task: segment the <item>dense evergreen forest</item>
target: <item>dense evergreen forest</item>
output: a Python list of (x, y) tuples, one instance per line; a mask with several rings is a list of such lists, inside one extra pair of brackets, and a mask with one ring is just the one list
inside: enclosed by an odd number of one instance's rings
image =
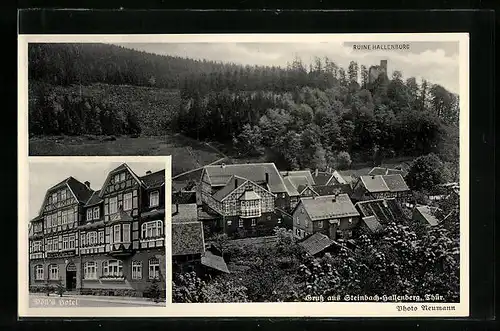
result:
[[(270, 151), (291, 168), (324, 168), (329, 165), (336, 166), (352, 156), (377, 160), (385, 157), (412, 156), (435, 153), (445, 162), (458, 166), (458, 133), (459, 99), (443, 87), (424, 80), (419, 84), (415, 78), (403, 79), (402, 72), (396, 71), (389, 77), (381, 74), (375, 82), (368, 82), (368, 69), (353, 61), (344, 69), (329, 58), (318, 58), (308, 66), (298, 58), (282, 67), (247, 66), (156, 55), (112, 45), (97, 44), (29, 44), (29, 82), (37, 82), (37, 88), (30, 91), (30, 134), (128, 134), (151, 133), (150, 122), (160, 123), (166, 132), (179, 132), (200, 140), (213, 140), (236, 146), (242, 155), (257, 155)], [(87, 86), (98, 83), (118, 86), (128, 85), (151, 89), (148, 93), (142, 93), (137, 99), (153, 107), (157, 102), (157, 90), (177, 90), (181, 99), (170, 109), (168, 118), (142, 120), (135, 107), (127, 107), (103, 95), (99, 97), (55, 92), (55, 86), (72, 88), (76, 85)]]

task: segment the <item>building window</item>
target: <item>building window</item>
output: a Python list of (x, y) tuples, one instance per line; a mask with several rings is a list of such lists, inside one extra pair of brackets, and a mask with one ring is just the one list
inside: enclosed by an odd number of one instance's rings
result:
[(118, 224), (116, 225), (114, 225), (113, 230), (114, 228), (113, 238), (115, 243), (120, 242), (121, 242), (121, 232), (120, 225)]
[(82, 233), (81, 235), (80, 242), (81, 240), (80, 244), (83, 246), (87, 245), (86, 244), (86, 237), (85, 233)]
[(90, 209), (87, 209), (86, 218), (88, 220), (92, 220), (93, 216), (92, 218), (92, 209), (88, 208)]
[(75, 249), (75, 236), (73, 235), (71, 236), (69, 236), (69, 249)]
[(54, 203), (58, 202), (58, 198), (57, 193), (53, 193), (52, 195), (52, 199), (53, 203)]
[(304, 224), (306, 228), (308, 225), (308, 220), (306, 219), (304, 219)]
[(132, 193), (127, 193), (123, 195), (123, 210), (131, 210), (132, 208)]
[(228, 220), (227, 223), (228, 226), (231, 226), (232, 222), (231, 220)]
[(318, 224), (318, 228), (321, 228), (319, 229), (323, 228), (323, 221), (319, 221)]
[(87, 241), (88, 245), (93, 245), (97, 244), (97, 233), (94, 231), (87, 233)]
[(100, 231), (99, 234), (99, 242), (100, 244), (104, 243), (104, 231)]
[(114, 179), (114, 183), (116, 183), (120, 181), (120, 174), (115, 174)]
[(41, 241), (37, 241), (33, 242), (33, 251), (36, 252), (41, 251), (41, 247), (42, 245)]
[(98, 206), (96, 207), (94, 207), (93, 210), (93, 219), (96, 220), (94, 219), (99, 219), (100, 217), (100, 210)]
[(141, 230), (142, 234), (142, 238), (154, 238), (159, 237), (163, 235), (163, 222), (159, 220), (157, 221), (152, 221), (142, 224)]
[(242, 219), (240, 219), (239, 222), (239, 226), (240, 228), (243, 227), (244, 223)]
[(102, 265), (102, 274), (104, 277), (113, 276), (119, 277), (123, 276), (123, 262), (119, 260), (110, 260), (108, 261), (104, 261)]
[(154, 191), (149, 194), (150, 201), (150, 207), (154, 207), (159, 205), (159, 191)]
[(130, 242), (130, 224), (123, 224), (123, 242)]
[(64, 238), (63, 236), (62, 245), (62, 249), (65, 250), (69, 248), (69, 239), (66, 235)]
[(113, 197), (109, 199), (109, 214), (113, 214), (117, 212), (117, 197)]
[(44, 269), (42, 265), (36, 265), (35, 268), (35, 280), (43, 280), (44, 278)]
[(261, 205), (260, 200), (251, 200), (245, 201), (241, 201), (241, 216), (244, 217), (257, 217), (261, 215)]
[(251, 220), (251, 225), (252, 227), (256, 226), (256, 220), (254, 219)]
[(132, 279), (142, 279), (142, 262), (140, 261), (132, 261)]
[(159, 260), (156, 258), (153, 258), (149, 259), (149, 279), (159, 279)]
[(84, 279), (97, 279), (97, 266), (96, 262), (92, 262), (86, 262), (84, 265)]
[(126, 177), (126, 176), (125, 172), (121, 172), (123, 173), (120, 173), (120, 181), (124, 181)]
[(62, 201), (66, 200), (66, 194), (67, 194), (66, 190), (62, 190), (61, 193), (61, 199)]
[(59, 278), (58, 270), (58, 266), (56, 264), (52, 264), (48, 266), (49, 274), (49, 279), (52, 280), (58, 280)]

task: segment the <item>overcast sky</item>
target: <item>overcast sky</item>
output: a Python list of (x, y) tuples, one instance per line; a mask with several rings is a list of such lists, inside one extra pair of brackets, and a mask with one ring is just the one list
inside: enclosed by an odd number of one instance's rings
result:
[[(109, 172), (122, 164), (124, 162), (66, 162), (30, 162), (29, 167), (29, 218), (30, 220), (37, 216), (47, 190), (70, 176), (71, 176), (83, 183), (88, 180), (92, 189), (97, 190), (101, 188), (104, 183)], [(137, 176), (144, 176), (147, 170), (156, 171), (165, 169), (165, 162), (127, 162), (127, 165), (134, 171)]]
[(379, 64), (381, 59), (387, 59), (389, 75), (395, 70), (401, 71), (404, 78), (416, 77), (419, 82), (423, 78), (433, 83), (442, 85), (451, 92), (459, 94), (459, 71), (458, 42), (410, 42), (410, 50), (398, 51), (353, 51), (352, 43), (330, 42), (321, 42), (309, 43), (301, 42), (299, 43), (139, 43), (118, 44), (125, 47), (145, 51), (151, 53), (217, 61), (251, 65), (286, 66), (287, 62), (292, 62), (295, 56), (299, 57), (307, 64), (313, 61), (315, 56), (322, 58), (326, 56), (347, 70), (350, 61), (354, 60), (360, 65), (370, 66)]

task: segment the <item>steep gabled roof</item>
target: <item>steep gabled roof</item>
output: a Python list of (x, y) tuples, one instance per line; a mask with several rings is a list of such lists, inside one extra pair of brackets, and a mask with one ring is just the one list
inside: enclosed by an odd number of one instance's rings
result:
[(86, 203), (92, 195), (93, 191), (84, 184), (72, 177), (67, 178), (67, 184), (79, 202), (84, 203)]
[(159, 187), (164, 184), (165, 184), (165, 170), (163, 169), (144, 176), (140, 177), (140, 180), (147, 186), (145, 187), (152, 188)]
[(373, 167), (368, 174), (370, 176), (380, 175), (384, 175), (387, 174), (387, 168), (381, 167)]
[(285, 185), (281, 176), (274, 163), (255, 163), (253, 164), (243, 164), (221, 165), (215, 165), (205, 166), (204, 171), (208, 176), (209, 184), (213, 186), (225, 186), (233, 175), (241, 177), (250, 180), (255, 183), (260, 185), (266, 182), (266, 172), (268, 175), (269, 182), (268, 184), (269, 188), (272, 193), (283, 193), (287, 192)]
[(204, 242), (203, 233), (202, 222), (198, 221), (193, 221), (189, 222), (172, 222), (172, 256), (195, 254), (200, 254), (204, 252)]
[(307, 170), (298, 170), (296, 171), (281, 171), (280, 174), (284, 177), (306, 177), (306, 179), (309, 185), (314, 185), (316, 184), (312, 174), (311, 175), (311, 171)]
[(372, 216), (363, 217), (362, 220), (362, 221), (367, 227), (371, 232), (376, 233), (381, 232), (383, 229), (383, 227), (379, 222), (376, 216), (372, 215)]
[(219, 256), (212, 253), (210, 251), (206, 251), (202, 257), (200, 262), (204, 265), (220, 271), (226, 273), (230, 273), (229, 269), (228, 269), (227, 265), (222, 256)]
[(332, 195), (326, 196), (321, 196), (309, 198), (301, 198), (301, 202), (312, 221), (332, 218), (347, 217), (354, 217), (360, 215), (347, 194), (340, 194), (336, 196)]
[(389, 188), (386, 184), (382, 176), (380, 175), (376, 175), (374, 176), (360, 176), (360, 179), (363, 184), (363, 185), (367, 191), (371, 193), (382, 192), (389, 192)]
[(313, 173), (314, 182), (315, 180), (315, 185), (328, 185), (337, 184), (338, 182), (335, 178), (332, 173), (324, 172), (319, 172), (314, 174)]
[(391, 198), (392, 199), (379, 199), (363, 201), (356, 203), (356, 207), (360, 212), (363, 217), (371, 216), (375, 216), (379, 222), (383, 223), (394, 222), (399, 222), (406, 218), (401, 208), (395, 199)]
[(311, 182), (308, 180), (306, 176), (291, 176), (287, 178), (289, 179), (289, 180), (296, 189), (300, 192), (301, 192), (301, 187), (303, 191), (303, 189), (308, 186), (312, 186)]
[(317, 232), (307, 238), (298, 244), (303, 247), (306, 252), (311, 255), (314, 255), (322, 251), (331, 246), (335, 242), (327, 236), (319, 232)]
[(285, 177), (283, 180), (287, 190), (289, 196), (296, 196), (300, 195), (297, 189), (292, 183), (290, 180), (290, 177)]
[(338, 184), (334, 185), (316, 185), (311, 187), (315, 193), (316, 192), (319, 196), (342, 194), (352, 195), (352, 189), (350, 185), (348, 184)]
[(105, 181), (100, 191), (99, 197), (103, 198), (102, 197), (105, 191), (104, 189), (108, 184), (114, 173), (124, 170), (127, 170), (132, 176), (142, 187), (143, 187), (147, 186), (145, 184), (135, 173), (126, 163), (124, 163), (109, 172)]
[[(198, 213), (197, 204), (195, 203), (191, 203), (189, 204), (181, 204), (172, 207), (172, 212), (173, 212), (171, 221), (174, 223), (190, 222), (197, 221), (198, 219)], [(176, 213), (176, 208), (178, 209)]]
[(433, 208), (429, 206), (425, 205), (423, 206), (418, 206), (415, 208), (416, 212), (420, 214), (421, 218), (423, 218), (429, 225), (434, 226), (438, 225), (439, 224), (439, 220), (434, 216), (434, 214), (437, 209), (438, 208)]
[(230, 179), (225, 186), (213, 194), (213, 198), (218, 201), (220, 201), (223, 199), (240, 186), (245, 184), (248, 180), (239, 176), (233, 175), (232, 175)]
[(95, 190), (87, 202), (84, 207), (88, 207), (96, 205), (102, 202), (104, 200), (99, 197), (100, 190), (97, 190), (96, 192)]
[(383, 179), (390, 192), (402, 192), (409, 191), (409, 188), (405, 182), (401, 174), (395, 174), (391, 175), (386, 175), (382, 176)]

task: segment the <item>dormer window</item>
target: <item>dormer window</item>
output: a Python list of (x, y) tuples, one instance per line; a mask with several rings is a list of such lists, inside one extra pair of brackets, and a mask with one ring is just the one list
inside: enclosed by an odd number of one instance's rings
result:
[(150, 207), (154, 207), (159, 205), (159, 191), (154, 191), (149, 194), (149, 202)]
[(90, 208), (88, 209), (87, 210), (87, 215), (86, 219), (88, 220), (92, 220), (93, 218), (92, 209)]
[(93, 210), (93, 219), (96, 220), (94, 219), (99, 219), (100, 217), (100, 210), (98, 206), (96, 207), (94, 207)]

